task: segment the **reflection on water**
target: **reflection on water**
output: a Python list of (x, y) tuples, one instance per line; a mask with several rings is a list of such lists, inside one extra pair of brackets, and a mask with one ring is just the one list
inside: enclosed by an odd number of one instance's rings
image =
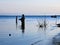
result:
[[(19, 20), (21, 21), (21, 27), (22, 33), (24, 33), (25, 27), (25, 17), (23, 13), (22, 16)], [(18, 22), (17, 19), (18, 21), (18, 16), (16, 16), (16, 29), (17, 27)]]
[(20, 24), (19, 27), (18, 27), (18, 23), (16, 23), (16, 31), (17, 29), (18, 28), (23, 31), (22, 32), (24, 35), (24, 32), (25, 28), (24, 30)]
[[(21, 21), (19, 21), (19, 18), (15, 18), (9, 19), (8, 18), (0, 19), (0, 45), (53, 45), (52, 42), (52, 38), (59, 33), (60, 33), (60, 28), (57, 27), (55, 21), (56, 23), (56, 18), (46, 17), (42, 17), (38, 18), (39, 17), (35, 18), (26, 18), (25, 21), (25, 29), (23, 29), (25, 30), (21, 29)], [(57, 18), (57, 23), (60, 23), (60, 18)], [(23, 36), (22, 37), (22, 35), (23, 35)]]

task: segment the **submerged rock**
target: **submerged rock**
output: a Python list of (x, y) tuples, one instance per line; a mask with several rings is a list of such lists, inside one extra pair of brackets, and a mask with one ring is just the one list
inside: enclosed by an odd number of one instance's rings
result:
[(8, 35), (11, 36), (11, 34)]

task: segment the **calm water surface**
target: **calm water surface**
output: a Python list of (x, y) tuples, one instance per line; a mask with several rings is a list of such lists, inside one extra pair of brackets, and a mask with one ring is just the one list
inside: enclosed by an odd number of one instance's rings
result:
[[(60, 17), (56, 18), (46, 17), (36, 17), (38, 18), (34, 17), (36, 18), (31, 17), (29, 18), (25, 18), (25, 28), (24, 33), (21, 29), (21, 23), (18, 19), (18, 23), (16, 26), (16, 23), (15, 18), (11, 18), (5, 17), (4, 18), (0, 18), (0, 45), (33, 45), (31, 44), (38, 45), (53, 45), (52, 42), (52, 38), (59, 33), (60, 33), (60, 28), (56, 27), (56, 23), (60, 23)], [(46, 21), (46, 25), (47, 25), (45, 29), (45, 27), (41, 28), (39, 28), (39, 23), (42, 24), (44, 24), (44, 20)], [(11, 34), (11, 36), (8, 35)], [(18, 18), (19, 20), (19, 17)], [(45, 19), (46, 19), (47, 20), (45, 20)]]

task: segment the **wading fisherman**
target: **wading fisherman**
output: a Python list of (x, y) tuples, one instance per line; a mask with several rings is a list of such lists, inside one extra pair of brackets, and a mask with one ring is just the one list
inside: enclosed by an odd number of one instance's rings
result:
[[(23, 13), (21, 19), (18, 20), (21, 20), (21, 29), (24, 30), (25, 28), (25, 17)], [(23, 30), (23, 32), (24, 32), (24, 31)]]

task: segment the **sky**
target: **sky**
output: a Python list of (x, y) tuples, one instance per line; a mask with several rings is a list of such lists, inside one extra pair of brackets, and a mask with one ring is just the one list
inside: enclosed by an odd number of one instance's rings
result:
[(0, 0), (0, 14), (28, 14), (26, 15), (30, 14), (34, 14), (32, 15), (36, 14), (34, 15), (39, 14), (37, 15), (42, 14), (60, 14), (60, 0)]

